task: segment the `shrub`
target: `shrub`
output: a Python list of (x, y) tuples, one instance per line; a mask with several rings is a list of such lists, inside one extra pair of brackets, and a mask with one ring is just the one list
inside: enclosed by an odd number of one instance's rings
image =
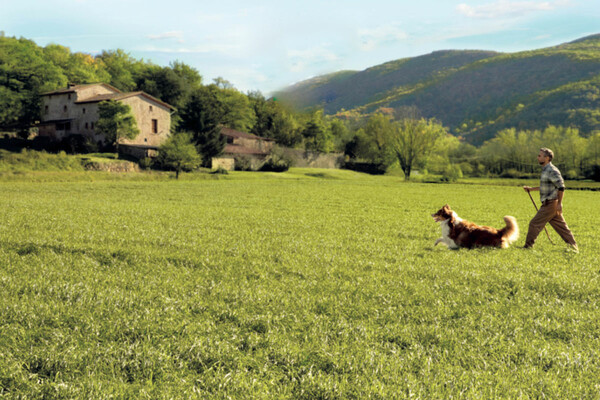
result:
[(228, 170), (227, 170), (221, 166), (220, 166), (215, 170), (210, 173), (218, 175), (220, 174), (224, 175), (228, 175), (229, 174)]
[(600, 165), (596, 164), (593, 165), (585, 169), (584, 173), (584, 177), (587, 179), (591, 179), (595, 181), (600, 182)]
[(459, 165), (460, 168), (463, 174), (464, 177), (464, 175), (468, 176), (472, 176), (474, 171), (474, 169), (472, 165), (470, 163), (466, 162), (461, 162)]
[(573, 180), (577, 179), (579, 175), (575, 169), (571, 169), (565, 172), (565, 179), (572, 180)]
[(238, 156), (234, 158), (235, 162), (235, 170), (240, 171), (251, 171), (252, 169), (252, 160), (247, 156)]
[(146, 170), (151, 168), (152, 167), (154, 163), (153, 159), (148, 157), (143, 157), (145, 158), (140, 159), (138, 163), (140, 167), (141, 168)]
[(459, 179), (463, 177), (463, 174), (460, 167), (459, 166), (454, 164), (451, 164), (446, 167), (442, 176), (442, 181), (449, 182), (455, 182)]
[(387, 170), (387, 166), (383, 164), (374, 163), (366, 162), (362, 162), (354, 161), (350, 160), (343, 163), (342, 168), (345, 169), (366, 173), (374, 175), (380, 175), (384, 174)]
[(261, 168), (261, 171), (284, 172), (287, 171), (291, 167), (293, 163), (292, 159), (288, 156), (281, 149), (277, 148), (273, 148), (268, 159)]

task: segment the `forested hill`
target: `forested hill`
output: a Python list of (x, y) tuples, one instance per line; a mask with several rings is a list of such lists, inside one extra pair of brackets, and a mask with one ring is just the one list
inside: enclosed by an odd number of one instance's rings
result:
[(480, 51), (442, 51), (418, 57), (393, 61), (359, 72), (344, 72), (316, 78), (294, 85), (276, 94), (277, 98), (299, 109), (323, 107), (326, 113), (351, 118), (372, 113), (383, 108), (401, 109), (405, 107), (416, 107), (421, 115), (428, 118), (437, 118), (455, 134), (463, 136), (471, 143), (478, 144), (494, 136), (499, 130), (510, 127), (525, 129), (541, 129), (549, 124), (578, 127), (584, 136), (600, 128), (600, 35), (595, 35), (550, 48), (516, 53), (499, 53)]

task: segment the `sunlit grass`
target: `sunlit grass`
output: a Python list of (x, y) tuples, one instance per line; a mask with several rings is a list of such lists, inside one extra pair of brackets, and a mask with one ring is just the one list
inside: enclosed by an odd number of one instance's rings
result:
[[(533, 252), (519, 249), (534, 211), (528, 196), (519, 186), (439, 185), (403, 182), (400, 178), (367, 176), (348, 171), (294, 169), (284, 174), (238, 173), (202, 180), (189, 173), (179, 181), (169, 178), (96, 179), (91, 181), (0, 182), (0, 394), (10, 398), (358, 398), (599, 398), (600, 300), (597, 233), (598, 192), (566, 191), (565, 216), (582, 250), (572, 255), (552, 230), (554, 246), (541, 234)], [(500, 228), (504, 214), (518, 219), (523, 237), (510, 249), (449, 250), (433, 244), (440, 233), (430, 214), (448, 202), (463, 218)]]

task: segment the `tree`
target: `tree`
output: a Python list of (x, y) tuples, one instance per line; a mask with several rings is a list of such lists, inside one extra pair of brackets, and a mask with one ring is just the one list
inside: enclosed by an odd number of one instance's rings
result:
[(360, 150), (361, 157), (376, 165), (379, 170), (384, 171), (394, 162), (394, 154), (390, 145), (390, 139), (393, 133), (394, 128), (390, 118), (380, 113), (376, 113), (369, 118), (363, 129), (366, 139), (366, 144), (364, 138), (356, 137), (357, 144), (361, 145), (357, 148)]
[(289, 147), (293, 147), (302, 142), (302, 137), (298, 128), (298, 124), (292, 113), (286, 109), (278, 102), (272, 99), (267, 100), (260, 92), (250, 92), (248, 96), (256, 117), (256, 121), (250, 132), (259, 136), (274, 139), (278, 144)]
[(118, 50), (103, 51), (97, 58), (98, 62), (102, 64), (110, 76), (110, 84), (122, 91), (131, 91), (136, 89), (136, 84), (135, 79), (140, 73), (142, 68), (145, 64), (141, 61), (136, 60), (123, 50), (117, 49)]
[(55, 44), (48, 44), (43, 50), (46, 59), (61, 69), (63, 74), (67, 77), (69, 83), (80, 84), (84, 83), (105, 82), (109, 82), (111, 77), (105, 69), (104, 63), (99, 62), (90, 55), (82, 53), (71, 53), (70, 48)]
[(201, 158), (197, 152), (195, 147), (191, 140), (191, 134), (187, 133), (177, 133), (169, 137), (167, 141), (160, 146), (158, 158), (158, 162), (165, 168), (170, 168), (176, 170), (176, 180), (179, 176), (179, 173), (183, 170), (191, 170), (197, 167), (201, 162)]
[(438, 140), (447, 134), (446, 129), (434, 120), (418, 119), (405, 119), (394, 123), (393, 133), (389, 137), (389, 142), (400, 164), (400, 166), (405, 175), (405, 179), (409, 181), (411, 172), (414, 166), (425, 158), (435, 147)]
[(334, 149), (337, 151), (343, 151), (346, 145), (352, 138), (348, 129), (342, 121), (338, 119), (333, 119), (330, 123), (330, 128), (331, 134), (333, 138), (334, 144)]
[(224, 108), (216, 93), (218, 89), (216, 86), (211, 85), (209, 86), (203, 86), (192, 92), (189, 100), (181, 112), (181, 127), (192, 133), (192, 139), (202, 157), (203, 162), (205, 166), (209, 166), (212, 158), (221, 154), (226, 143), (226, 138), (220, 134), (222, 117), (224, 112)]
[(131, 113), (131, 109), (129, 105), (116, 101), (100, 101), (98, 110), (99, 116), (96, 126), (96, 131), (105, 136), (106, 140), (117, 147), (120, 139), (134, 139), (140, 132), (137, 126), (135, 119)]
[(333, 150), (333, 143), (330, 130), (323, 118), (323, 111), (321, 110), (313, 114), (302, 131), (302, 135), (304, 138), (306, 150), (318, 152), (329, 152)]
[(220, 123), (230, 128), (246, 132), (250, 131), (256, 122), (256, 116), (250, 101), (247, 96), (233, 88), (228, 86), (221, 82), (219, 83), (225, 87), (221, 88), (219, 85), (215, 85), (217, 89), (215, 92), (223, 108), (223, 112)]
[(67, 80), (61, 69), (46, 59), (43, 50), (30, 40), (11, 38), (0, 36), (0, 130), (13, 131), (18, 131), (22, 137), (28, 137), (31, 126), (40, 118), (40, 93), (52, 90), (62, 86), (66, 86)]

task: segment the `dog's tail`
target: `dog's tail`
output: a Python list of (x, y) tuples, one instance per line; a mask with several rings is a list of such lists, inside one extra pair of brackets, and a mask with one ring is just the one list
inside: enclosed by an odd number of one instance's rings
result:
[(511, 216), (504, 216), (504, 220), (507, 226), (501, 230), (502, 234), (502, 248), (507, 248), (511, 244), (517, 240), (519, 236), (519, 228), (517, 222), (515, 218)]

